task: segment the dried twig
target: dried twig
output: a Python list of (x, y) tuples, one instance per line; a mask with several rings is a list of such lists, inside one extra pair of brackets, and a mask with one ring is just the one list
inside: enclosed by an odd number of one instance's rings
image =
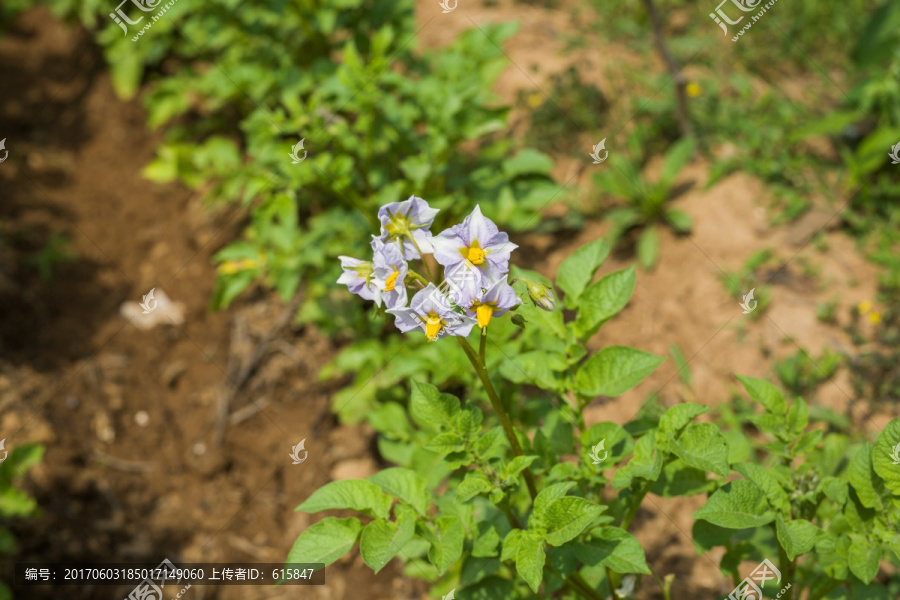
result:
[(157, 467), (156, 463), (141, 461), (134, 461), (117, 458), (101, 452), (94, 452), (93, 459), (103, 465), (122, 471), (134, 473), (146, 473), (155, 470)]
[(676, 116), (683, 137), (689, 137), (694, 135), (687, 108), (687, 98), (685, 89), (688, 82), (686, 77), (670, 52), (664, 38), (660, 17), (652, 0), (643, 0), (652, 27), (654, 40), (657, 50), (664, 61), (676, 85), (676, 99), (677, 103)]
[[(229, 422), (230, 405), (235, 395), (240, 391), (265, 355), (270, 344), (275, 341), (282, 331), (289, 323), (298, 310), (303, 297), (302, 290), (298, 289), (291, 301), (278, 318), (269, 331), (254, 348), (246, 362), (241, 361), (239, 354), (235, 350), (248, 340), (249, 336), (247, 332), (246, 321), (243, 317), (236, 317), (231, 343), (231, 355), (226, 373), (226, 380), (221, 388), (217, 411), (215, 445), (221, 445)], [(262, 410), (259, 406), (257, 411)]]

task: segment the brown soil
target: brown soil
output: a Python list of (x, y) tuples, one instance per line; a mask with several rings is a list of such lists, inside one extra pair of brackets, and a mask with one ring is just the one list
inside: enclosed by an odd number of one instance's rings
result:
[[(20, 547), (15, 560), (183, 562), (282, 562), (295, 537), (315, 519), (292, 509), (329, 479), (368, 475), (379, 460), (368, 427), (337, 427), (329, 409), (333, 385), (318, 383), (315, 376), (338, 349), (312, 327), (277, 334), (273, 343), (260, 346), (285, 308), (279, 300), (259, 292), (248, 294), (227, 312), (208, 311), (214, 275), (209, 256), (239, 232), (247, 215), (239, 210), (210, 213), (196, 194), (177, 185), (157, 186), (139, 176), (160, 138), (146, 132), (144, 111), (137, 101), (123, 102), (115, 97), (100, 54), (81, 29), (63, 26), (41, 10), (26, 14), (0, 43), (0, 89), (6, 90), (0, 116), (10, 157), (0, 168), (3, 234), (15, 233), (11, 256), (0, 256), (0, 349), (0, 433), (10, 448), (29, 440), (47, 445), (45, 460), (26, 478), (43, 511), (42, 517), (15, 525)], [(765, 191), (759, 182), (738, 174), (705, 191), (706, 165), (697, 163), (684, 176), (697, 185), (675, 203), (695, 219), (691, 237), (661, 234), (661, 260), (654, 272), (640, 272), (632, 304), (604, 328), (592, 344), (625, 344), (663, 355), (674, 342), (690, 360), (695, 384), (690, 392), (679, 383), (671, 359), (633, 393), (590, 409), (591, 420), (628, 421), (654, 390), (669, 405), (692, 393), (696, 401), (713, 404), (725, 401), (734, 386), (733, 373), (765, 376), (773, 358), (803, 347), (817, 353), (827, 346), (850, 346), (841, 330), (815, 321), (815, 304), (840, 296), (843, 307), (874, 296), (874, 272), (839, 231), (827, 231), (828, 252), (819, 252), (806, 243), (837, 209), (824, 204), (812, 216), (787, 228), (771, 229), (764, 213)], [(442, 15), (434, 2), (422, 3), (420, 46), (439, 47), (475, 23), (521, 19), (523, 30), (505, 49), (513, 64), (497, 87), (508, 101), (579, 58), (556, 58), (568, 13), (508, 3)], [(690, 516), (699, 500), (649, 497), (635, 524), (655, 572), (677, 574), (673, 597), (708, 597), (729, 590), (708, 557), (698, 557), (690, 542)], [(194, 588), (197, 598), (427, 598), (427, 587), (402, 577), (396, 560), (376, 577), (354, 553), (328, 569), (326, 586), (298, 590), (255, 587)], [(773, 284), (773, 303), (762, 319), (749, 320), (719, 282), (719, 272), (735, 270), (755, 251), (768, 246), (789, 265)], [(154, 287), (185, 305), (185, 324), (140, 331), (119, 316), (121, 302), (138, 300)], [(57, 231), (70, 235), (77, 260), (57, 265), (49, 285), (22, 265), (22, 259)], [(550, 275), (575, 247), (606, 232), (597, 221), (570, 240), (531, 235), (518, 242), (545, 257), (532, 266)], [(229, 411), (244, 419), (228, 427), (222, 445), (216, 442), (216, 414), (241, 367), (258, 348), (264, 355), (230, 402)], [(848, 381), (841, 377), (822, 389), (816, 401), (843, 411), (850, 402)], [(304, 438), (312, 460), (292, 466), (287, 451)], [(798, 265), (803, 257), (823, 268), (819, 284), (803, 275)], [(588, 48), (587, 64), (610, 63), (620, 50), (603, 53)], [(107, 597), (109, 591), (67, 588), (67, 598)], [(561, 159), (557, 176), (564, 181), (579, 172), (571, 160)], [(603, 269), (606, 273), (634, 262), (630, 255), (614, 256)], [(59, 596), (47, 589), (31, 596), (38, 600)], [(142, 427), (134, 417), (143, 410), (150, 420)]]

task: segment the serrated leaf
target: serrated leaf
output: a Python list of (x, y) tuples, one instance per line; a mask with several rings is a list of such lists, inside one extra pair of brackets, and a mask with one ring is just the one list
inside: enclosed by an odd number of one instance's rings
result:
[(360, 521), (353, 517), (342, 519), (328, 517), (318, 522), (313, 524), (300, 535), (294, 544), (287, 557), (287, 563), (322, 563), (327, 566), (347, 553), (356, 542), (362, 528)]
[(586, 397), (606, 396), (613, 397), (621, 395), (635, 386), (656, 369), (666, 359), (636, 349), (622, 346), (610, 346), (591, 356), (579, 369), (575, 378), (575, 386), (579, 393)]
[(506, 536), (503, 541), (501, 549), (501, 561), (505, 561), (514, 559), (518, 551), (519, 544), (525, 531), (521, 529), (512, 529)]
[(465, 448), (465, 441), (461, 436), (454, 432), (444, 432), (436, 436), (424, 445), (425, 449), (438, 454), (447, 454), (464, 450)]
[(571, 489), (577, 484), (573, 481), (568, 481), (549, 485), (539, 492), (534, 501), (534, 506), (531, 518), (536, 518), (536, 515), (540, 515), (548, 506), (558, 499), (564, 497), (570, 489)]
[(362, 480), (341, 480), (330, 482), (316, 491), (295, 510), (313, 513), (326, 510), (347, 509), (355, 510), (364, 514), (375, 517), (388, 518), (392, 501), (390, 497), (384, 494), (378, 486), (368, 481)]
[(741, 529), (758, 527), (774, 521), (775, 515), (769, 508), (765, 496), (758, 486), (748, 480), (737, 480), (728, 483), (712, 494), (706, 504), (693, 514), (693, 518), (698, 519), (703, 519), (721, 527), (732, 529)]

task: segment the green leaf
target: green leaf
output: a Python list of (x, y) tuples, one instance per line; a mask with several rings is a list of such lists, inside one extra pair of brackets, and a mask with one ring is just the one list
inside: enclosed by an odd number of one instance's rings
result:
[(625, 269), (608, 274), (595, 283), (591, 285), (584, 291), (579, 300), (580, 309), (575, 320), (575, 331), (578, 339), (586, 339), (592, 336), (603, 323), (623, 309), (628, 302), (633, 292), (636, 279), (636, 269), (632, 266)]
[(865, 583), (870, 583), (878, 573), (879, 565), (882, 555), (881, 545), (869, 542), (865, 537), (858, 535), (852, 535), (847, 557), (850, 570), (853, 574)]
[(875, 486), (875, 474), (872, 462), (873, 448), (871, 444), (865, 442), (853, 456), (850, 461), (847, 473), (850, 482), (856, 491), (861, 503), (868, 508), (876, 508), (881, 506), (880, 496)]
[(648, 225), (641, 233), (637, 245), (637, 256), (641, 266), (648, 270), (652, 269), (655, 265), (659, 249), (659, 244), (657, 228), (653, 225)]
[(424, 448), (432, 452), (439, 454), (447, 454), (464, 450), (465, 446), (465, 441), (459, 434), (452, 432), (446, 432), (437, 435), (425, 444)]
[(635, 386), (656, 369), (666, 359), (636, 349), (622, 346), (610, 346), (591, 356), (579, 369), (575, 378), (575, 386), (579, 393), (586, 397), (606, 396), (613, 397), (621, 395)]
[(751, 398), (762, 404), (768, 412), (777, 415), (785, 415), (787, 411), (786, 403), (780, 391), (773, 385), (766, 381), (759, 379), (741, 375), (736, 375)]
[(534, 593), (537, 593), (543, 577), (543, 571), (545, 559), (544, 541), (537, 535), (529, 531), (520, 536), (516, 553), (516, 569), (520, 577), (527, 583)]
[(661, 476), (649, 490), (653, 493), (665, 497), (687, 496), (715, 490), (716, 484), (708, 479), (706, 471), (686, 466), (682, 460), (676, 459), (669, 462), (663, 469)]
[(534, 174), (547, 175), (554, 169), (554, 162), (552, 158), (532, 148), (525, 148), (514, 157), (503, 161), (502, 168), (505, 176), (510, 179), (526, 174)]
[(721, 527), (732, 529), (741, 529), (758, 527), (773, 521), (775, 517), (769, 508), (764, 493), (753, 483), (746, 480), (738, 480), (728, 483), (712, 494), (706, 504), (693, 514), (695, 519), (703, 519)]
[(415, 530), (415, 514), (408, 509), (398, 517), (397, 524), (381, 519), (377, 519), (371, 522), (363, 529), (360, 541), (360, 549), (363, 560), (377, 574), (413, 537)]
[(532, 512), (531, 519), (540, 518), (538, 515), (542, 514), (550, 504), (565, 496), (569, 490), (577, 484), (573, 481), (565, 481), (567, 482), (556, 483), (548, 486), (539, 492), (534, 501), (534, 507)]
[(727, 459), (728, 452), (727, 441), (717, 426), (711, 423), (690, 423), (676, 441), (669, 442), (671, 451), (684, 461), (687, 465), (725, 477), (729, 474), (729, 469)]
[(421, 515), (425, 515), (428, 509), (430, 496), (426, 489), (425, 480), (415, 472), (406, 468), (397, 467), (383, 470), (376, 473), (366, 479), (380, 487), (383, 491), (413, 507)]
[(437, 569), (439, 574), (443, 575), (451, 565), (457, 561), (462, 554), (465, 534), (462, 522), (458, 516), (443, 516), (436, 519), (434, 528), (427, 528), (424, 536), (431, 544), (428, 551), (428, 558)]
[(787, 421), (787, 428), (792, 437), (800, 436), (805, 430), (808, 425), (809, 417), (809, 413), (808, 408), (805, 402), (801, 397), (797, 397), (790, 407), (788, 412)]
[(660, 433), (665, 433), (672, 438), (676, 438), (682, 429), (696, 417), (707, 412), (710, 407), (690, 402), (685, 402), (674, 406), (670, 408), (660, 417), (658, 429)]
[(566, 305), (571, 308), (576, 307), (578, 299), (586, 287), (592, 280), (597, 270), (608, 257), (611, 247), (603, 237), (579, 248), (562, 262), (557, 273), (556, 280), (557, 287), (565, 293)]
[(472, 556), (483, 558), (494, 557), (498, 555), (497, 549), (500, 542), (499, 534), (494, 526), (489, 526), (475, 541), (473, 545)]
[(501, 549), (501, 561), (507, 561), (515, 558), (522, 537), (526, 532), (522, 529), (512, 529), (506, 536), (503, 541)]
[(298, 506), (296, 510), (313, 513), (326, 510), (345, 509), (355, 510), (364, 514), (375, 517), (388, 518), (392, 501), (390, 497), (384, 494), (378, 486), (368, 481), (362, 480), (337, 480), (329, 483), (315, 491), (305, 502)]
[(484, 494), (489, 494), (493, 489), (493, 485), (486, 475), (479, 471), (469, 471), (456, 489), (457, 502), (466, 502), (479, 495)]
[(803, 519), (794, 519), (786, 522), (780, 513), (776, 518), (776, 529), (778, 541), (792, 562), (796, 557), (809, 551), (814, 547), (820, 531), (819, 528), (808, 521)]
[(900, 496), (900, 465), (896, 464), (900, 461), (900, 419), (894, 419), (886, 425), (877, 438), (872, 454), (872, 461), (874, 470), (883, 481), (886, 488), (896, 496)]
[(410, 413), (414, 421), (422, 427), (434, 430), (445, 428), (454, 429), (456, 416), (460, 411), (459, 400), (453, 395), (441, 393), (434, 385), (413, 381), (411, 385), (412, 390), (410, 402)]
[(353, 517), (342, 519), (328, 517), (312, 525), (299, 536), (289, 553), (286, 563), (322, 563), (327, 566), (347, 553), (353, 546), (359, 536), (362, 526), (359, 520)]
[(676, 232), (681, 233), (689, 233), (692, 225), (692, 219), (688, 214), (681, 210), (677, 209), (670, 209), (665, 213), (666, 219)]
[(674, 144), (668, 151), (665, 156), (658, 184), (662, 188), (668, 190), (681, 170), (690, 160), (693, 154), (695, 146), (693, 138), (689, 137), (685, 137)]
[(144, 66), (141, 55), (135, 52), (118, 53), (115, 60), (110, 60), (109, 63), (111, 81), (115, 92), (120, 99), (125, 100), (131, 99), (137, 91), (143, 74)]
[(638, 540), (631, 534), (617, 527), (606, 526), (593, 529), (589, 543), (580, 547), (586, 552), (579, 553), (580, 558), (587, 564), (592, 565), (600, 564), (609, 568), (617, 573), (624, 574), (634, 573), (639, 574), (651, 574), (644, 552)]
[(746, 478), (756, 484), (764, 493), (771, 506), (776, 509), (786, 514), (790, 507), (788, 495), (780, 483), (778, 479), (771, 470), (752, 462), (742, 462), (734, 464), (734, 469)]
[(607, 507), (594, 504), (580, 497), (563, 497), (555, 500), (542, 510), (536, 520), (534, 513), (529, 520), (529, 529), (541, 528), (545, 530), (544, 539), (553, 546), (560, 546), (575, 538), (587, 527), (604, 511)]
[(662, 465), (662, 457), (656, 446), (656, 430), (651, 430), (636, 441), (634, 455), (628, 463), (614, 474), (613, 486), (616, 490), (631, 485), (633, 478), (641, 478), (651, 481), (656, 481), (661, 473)]
[(505, 465), (501, 469), (501, 476), (506, 479), (514, 479), (518, 477), (520, 473), (531, 465), (531, 464), (540, 457), (533, 455), (528, 455), (524, 456), (518, 456)]

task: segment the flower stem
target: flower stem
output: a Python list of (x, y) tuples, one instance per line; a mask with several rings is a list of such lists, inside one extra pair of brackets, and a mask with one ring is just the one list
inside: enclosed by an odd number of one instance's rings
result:
[(429, 284), (429, 280), (414, 271), (410, 269), (407, 273), (407, 276), (411, 278), (416, 281), (420, 282), (425, 288)]
[[(488, 395), (493, 408), (499, 419), (513, 451), (516, 456), (523, 456), (524, 454), (508, 415), (501, 403), (495, 389), (492, 384), (484, 362), (464, 337), (456, 336), (465, 353), (472, 364)], [(534, 477), (527, 466), (523, 472), (532, 501), (536, 498), (537, 492)]]
[(486, 346), (487, 332), (487, 328), (483, 328), (481, 331), (479, 353), (480, 359), (482, 363), (486, 364)]
[(416, 249), (420, 256), (420, 259), (424, 267), (427, 276), (429, 280), (434, 281), (434, 277), (429, 265), (415, 238), (410, 234), (408, 234), (408, 238), (412, 243)]

